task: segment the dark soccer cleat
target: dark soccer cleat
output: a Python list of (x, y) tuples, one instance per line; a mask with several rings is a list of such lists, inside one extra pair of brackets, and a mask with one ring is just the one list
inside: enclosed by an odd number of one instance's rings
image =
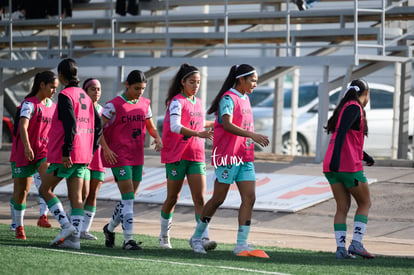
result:
[(202, 244), (204, 248), (206, 251), (213, 250), (217, 247), (217, 242), (206, 237), (205, 237), (203, 238), (202, 239)]
[(109, 248), (114, 248), (115, 244), (115, 232), (110, 232), (108, 229), (108, 225), (110, 224), (106, 224), (103, 228), (103, 232), (105, 236), (105, 246)]
[(127, 242), (125, 242), (125, 239), (122, 246), (122, 249), (127, 250), (142, 250), (142, 248), (138, 245), (140, 244), (142, 243), (137, 244), (135, 240), (130, 240)]

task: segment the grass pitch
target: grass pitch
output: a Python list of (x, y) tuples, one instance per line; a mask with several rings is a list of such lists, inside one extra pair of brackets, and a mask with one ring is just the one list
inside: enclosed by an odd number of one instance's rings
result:
[(123, 238), (122, 234), (117, 233), (115, 249), (109, 249), (104, 246), (104, 236), (102, 232), (92, 232), (98, 237), (97, 241), (81, 240), (81, 250), (59, 249), (50, 248), (49, 243), (59, 232), (58, 228), (47, 229), (30, 226), (25, 226), (27, 240), (17, 240), (7, 224), (0, 224), (0, 274), (99, 274), (198, 274), (202, 273), (213, 274), (342, 274), (414, 274), (414, 258), (388, 257), (378, 256), (373, 260), (366, 260), (359, 258), (352, 260), (336, 260), (334, 253), (318, 252), (271, 247), (256, 247), (265, 251), (271, 258), (236, 257), (232, 254), (233, 245), (219, 243), (217, 250), (209, 251), (207, 255), (195, 254), (188, 245), (188, 240), (172, 239), (173, 250), (166, 250), (158, 248), (158, 238), (142, 235), (136, 235), (135, 240), (142, 242), (143, 251), (122, 251), (121, 244)]

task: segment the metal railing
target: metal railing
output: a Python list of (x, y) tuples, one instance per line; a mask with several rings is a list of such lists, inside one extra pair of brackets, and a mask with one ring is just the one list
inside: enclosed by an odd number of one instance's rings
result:
[[(9, 43), (8, 50), (8, 59), (12, 60), (14, 52), (36, 51), (43, 55), (48, 54), (55, 56), (72, 55), (76, 52), (86, 54), (91, 51), (102, 52), (110, 52), (110, 56), (114, 57), (118, 55), (120, 51), (124, 52), (141, 50), (151, 51), (155, 50), (165, 52), (165, 57), (173, 57), (173, 51), (188, 51), (209, 49), (222, 50), (225, 57), (229, 55), (229, 50), (270, 49), (274, 50), (284, 48), (286, 57), (296, 56), (295, 48), (322, 48), (331, 47), (348, 48), (353, 46), (354, 63), (358, 66), (361, 48), (373, 48), (378, 49), (377, 55), (384, 57), (388, 48), (396, 44), (413, 32), (409, 32), (386, 42), (386, 14), (394, 8), (408, 2), (408, 0), (403, 0), (386, 5), (386, 0), (381, 0), (381, 8), (360, 8), (360, 0), (354, 0), (353, 17), (353, 45), (345, 43), (305, 43), (297, 44), (298, 30), (292, 30), (292, 25), (301, 19), (321, 18), (322, 12), (315, 10), (311, 10), (304, 12), (290, 10), (289, 0), (281, 0), (280, 5), (285, 5), (284, 11), (270, 12), (261, 14), (247, 13), (228, 13), (228, 0), (223, 0), (224, 13), (176, 16), (169, 14), (170, 6), (170, 0), (165, 0), (165, 10), (163, 16), (147, 16), (132, 18), (116, 17), (113, 2), (110, 6), (110, 16), (105, 18), (96, 18), (64, 19), (61, 12), (62, 2), (59, 0), (59, 14), (57, 19), (39, 20), (46, 28), (54, 26), (57, 31), (58, 45), (48, 42), (47, 47), (31, 48), (30, 45), (26, 48), (13, 47), (19, 42), (18, 36), (14, 37), (14, 30), (24, 26), (27, 30), (36, 20), (32, 20), (25, 22), (15, 22), (10, 15), (8, 21), (0, 23), (6, 29), (5, 33)], [(247, 18), (257, 17), (250, 22), (269, 24), (275, 19), (285, 24), (278, 24), (285, 27), (283, 43), (254, 44), (255, 37), (248, 43), (230, 43), (230, 39), (234, 32), (235, 25), (230, 23), (242, 21), (243, 15)], [(77, 22), (89, 22), (93, 31), (90, 36), (96, 35), (96, 21), (109, 20), (109, 24), (102, 24), (109, 27), (103, 27), (104, 31), (110, 34), (110, 47), (84, 48), (80, 47), (76, 48), (75, 44), (65, 44), (64, 29), (72, 24), (76, 27)], [(134, 48), (128, 47), (122, 47), (122, 43), (117, 43), (120, 36), (120, 26), (127, 24), (134, 25), (138, 26), (143, 25), (146, 30), (150, 29), (148, 25), (157, 25), (163, 27), (164, 41), (162, 47), (147, 46)], [(174, 46), (172, 39), (180, 39), (177, 25), (181, 25), (183, 35), (187, 32), (186, 27), (192, 27), (192, 23), (199, 24), (203, 20), (209, 24), (213, 24), (215, 34), (222, 35), (222, 43), (216, 43), (212, 45), (207, 45)], [(361, 41), (361, 29), (359, 17), (369, 13), (375, 13), (380, 14), (379, 25), (379, 33), (376, 43), (366, 44)], [(337, 29), (339, 33), (345, 24), (343, 21), (346, 16), (351, 17), (351, 14), (339, 11), (338, 15)], [(123, 37), (134, 42), (133, 35)], [(262, 31), (264, 35), (272, 35), (275, 33)], [(9, 7), (13, 2), (9, 0)], [(68, 36), (68, 43), (72, 38)], [(263, 1), (257, 1), (258, 5)], [(219, 30), (222, 25), (223, 29)], [(302, 32), (306, 32), (305, 28)]]

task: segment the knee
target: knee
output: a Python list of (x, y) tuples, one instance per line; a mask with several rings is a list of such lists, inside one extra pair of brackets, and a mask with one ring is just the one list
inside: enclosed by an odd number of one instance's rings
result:
[(344, 213), (342, 214), (347, 214), (349, 212), (350, 208), (350, 203), (337, 203), (337, 212)]
[(168, 195), (165, 202), (167, 205), (172, 206), (176, 205), (176, 202), (177, 204), (179, 198), (179, 194), (176, 194), (172, 195)]
[(215, 209), (216, 209), (221, 206), (224, 202), (225, 198), (219, 197), (215, 197), (217, 198), (212, 198), (210, 201), (210, 202)]
[(204, 196), (199, 195), (201, 196), (196, 196), (193, 200), (194, 205), (196, 206), (203, 207), (205, 203), (205, 201), (203, 197)]
[(253, 206), (255, 202), (256, 198), (255, 193), (251, 193), (253, 194), (250, 194), (242, 196), (242, 203), (244, 204)]

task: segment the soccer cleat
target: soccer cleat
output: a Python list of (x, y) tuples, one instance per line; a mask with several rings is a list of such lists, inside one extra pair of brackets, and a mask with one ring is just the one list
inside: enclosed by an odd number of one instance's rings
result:
[(353, 240), (350, 245), (348, 249), (349, 254), (358, 255), (362, 257), (367, 259), (371, 259), (375, 258), (375, 256), (367, 251), (360, 242), (356, 241)]
[(11, 231), (15, 231), (17, 226), (15, 223), (11, 223), (13, 224), (10, 224), (10, 229)]
[(159, 247), (162, 248), (167, 249), (171, 249), (172, 247), (170, 243), (170, 239), (169, 236), (160, 236), (159, 239)]
[(17, 228), (16, 226), (15, 233), (16, 239), (19, 239), (26, 240), (26, 238), (23, 226), (18, 226)]
[(122, 249), (125, 250), (142, 250), (142, 248), (138, 245), (142, 243), (139, 243), (137, 244), (135, 240), (130, 240), (127, 242), (126, 243), (124, 239), (122, 246)]
[(65, 239), (71, 235), (77, 232), (76, 228), (71, 224), (70, 223), (66, 223), (62, 228), (60, 232), (49, 245), (53, 246), (57, 245), (62, 239)]
[(109, 248), (114, 248), (115, 244), (115, 233), (108, 230), (108, 225), (110, 224), (106, 224), (103, 228), (103, 232), (105, 236), (105, 246)]
[(206, 251), (213, 250), (217, 247), (217, 242), (214, 241), (209, 239), (210, 238), (205, 237), (201, 239), (203, 247)]
[(38, 227), (46, 228), (50, 228), (52, 227), (48, 220), (47, 216), (45, 215), (43, 215), (39, 217), (37, 224)]
[(248, 252), (254, 250), (254, 248), (252, 245), (246, 244), (242, 244), (244, 245), (236, 245), (233, 251), (233, 253), (237, 256), (250, 256)]
[(79, 250), (80, 248), (80, 239), (76, 237), (73, 235), (70, 236), (63, 240), (63, 242), (59, 242), (59, 243), (55, 245), (55, 247), (60, 248), (66, 248), (75, 249)]
[(86, 232), (81, 232), (80, 235), (80, 239), (91, 240), (97, 240), (98, 238), (90, 233), (85, 231)]
[(196, 239), (190, 238), (189, 243), (192, 248), (194, 252), (201, 254), (207, 254), (206, 250), (204, 249), (203, 244), (201, 239)]
[(357, 258), (353, 255), (349, 254), (345, 247), (337, 247), (336, 254), (336, 259), (354, 259)]

